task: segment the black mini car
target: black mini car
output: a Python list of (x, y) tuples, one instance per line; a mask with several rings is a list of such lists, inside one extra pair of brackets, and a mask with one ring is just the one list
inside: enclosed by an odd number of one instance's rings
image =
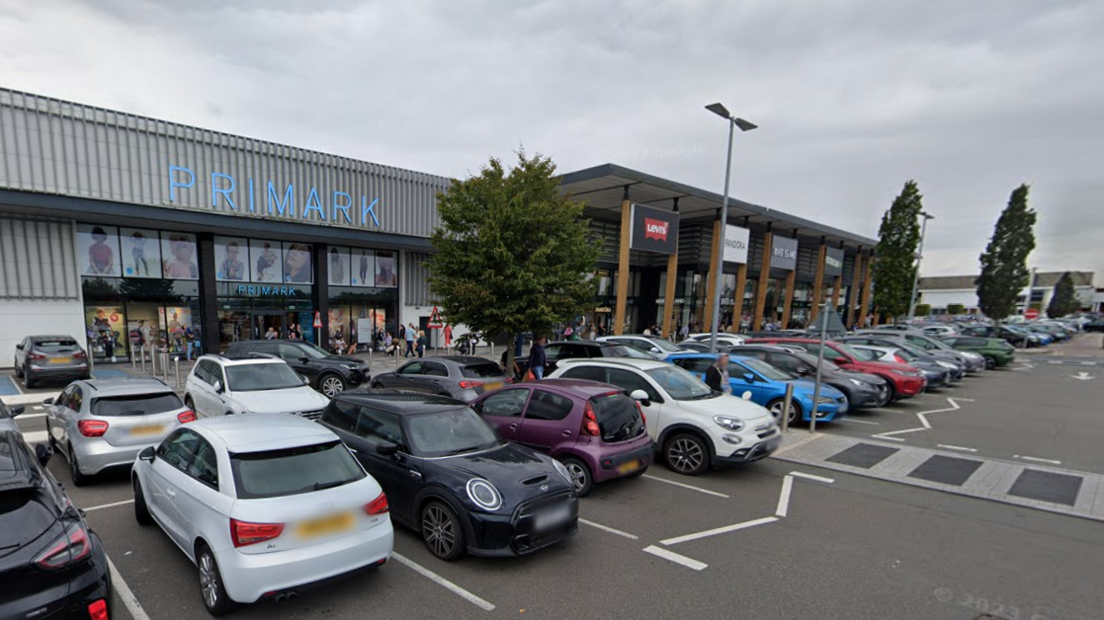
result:
[(333, 355), (313, 344), (301, 341), (255, 340), (235, 342), (231, 344), (226, 353), (227, 357), (243, 357), (257, 353), (273, 355), (284, 360), (297, 372), (305, 376), (313, 388), (331, 398), (338, 393), (367, 383), (370, 378), (368, 364), (357, 357)]
[(563, 464), (528, 448), (501, 440), (490, 426), (465, 403), (446, 397), (396, 390), (346, 392), (336, 396), (323, 412), (320, 422), (337, 433), (360, 462), (385, 490), (393, 520), (420, 532), (430, 552), (448, 562), (469, 553), (480, 556), (525, 555), (569, 537), (577, 531), (578, 500)]
[(91, 530), (81, 514), (67, 499), (60, 484), (45, 467), (51, 451), (44, 445), (38, 445), (33, 452), (18, 431), (0, 431), (0, 585), (0, 618), (34, 618), (98, 620), (112, 617), (112, 586), (104, 547), (96, 534)]

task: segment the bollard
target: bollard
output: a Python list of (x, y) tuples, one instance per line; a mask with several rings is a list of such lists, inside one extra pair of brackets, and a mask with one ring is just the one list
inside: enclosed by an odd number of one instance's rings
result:
[(490, 341), (490, 359), (493, 360), (495, 359), (494, 350), (494, 343)]
[(793, 387), (793, 383), (787, 383), (784, 399), (784, 404), (781, 416), (781, 429), (783, 433), (788, 432), (789, 416), (789, 412), (792, 405)]
[(143, 345), (140, 349), (141, 371), (144, 375), (146, 371), (146, 347)]
[(137, 368), (137, 361), (134, 356), (135, 350), (136, 349), (132, 349), (131, 355), (130, 357), (132, 364), (132, 371), (136, 370)]
[(176, 385), (177, 389), (181, 387), (181, 383), (179, 363), (179, 358), (178, 356), (174, 358), (175, 371)]
[(158, 376), (157, 369), (157, 349), (156, 345), (152, 345), (150, 356), (151, 374), (154, 378)]

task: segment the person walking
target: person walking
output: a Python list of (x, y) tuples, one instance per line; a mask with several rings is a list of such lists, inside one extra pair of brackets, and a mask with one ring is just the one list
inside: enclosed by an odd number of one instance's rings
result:
[(273, 326), (269, 326), (264, 336), (265, 340), (276, 340), (277, 336), (276, 332)]
[(189, 325), (184, 330), (184, 345), (186, 354), (186, 358), (188, 361), (192, 361), (193, 349), (196, 339), (195, 337), (195, 333)]
[(726, 353), (722, 353), (717, 356), (716, 362), (707, 369), (705, 379), (706, 384), (714, 391), (730, 394), (732, 389), (729, 380), (728, 368), (729, 357)]
[(571, 340), (574, 333), (574, 329), (570, 323), (565, 328), (563, 334), (564, 340)]
[(416, 344), (417, 358), (423, 358), (426, 349), (427, 339), (424, 330), (418, 330), (417, 335)]
[(416, 355), (414, 349), (414, 345), (417, 335), (416, 329), (411, 322), (405, 331), (405, 336), (406, 348), (404, 352), (404, 358)]
[(395, 354), (395, 349), (396, 349), (393, 345), (393, 339), (391, 333), (387, 332), (383, 339), (383, 349), (386, 355), (391, 356)]
[(538, 381), (543, 379), (544, 370), (547, 362), (545, 351), (545, 346), (548, 340), (543, 336), (536, 338), (530, 352), (529, 369), (533, 373), (534, 379)]

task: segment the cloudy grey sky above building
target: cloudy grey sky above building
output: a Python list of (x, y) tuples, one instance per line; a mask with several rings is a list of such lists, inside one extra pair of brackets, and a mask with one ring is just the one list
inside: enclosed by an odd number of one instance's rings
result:
[(1012, 189), (1023, 181), (1032, 185), (1031, 204), (1040, 214), (1032, 265), (1044, 270), (1104, 270), (1104, 171), (1101, 167), (1104, 121), (1104, 3), (1067, 0), (893, 0), (488, 1), (216, 0), (6, 0), (0, 7), (0, 85), (417, 170), (459, 177), (476, 171), (489, 156), (508, 158), (518, 146), (553, 157), (563, 172), (609, 162), (721, 192), (726, 126), (702, 107), (716, 100), (762, 127), (738, 138), (734, 167), (733, 196), (874, 237), (882, 214), (907, 179), (917, 179), (931, 214), (925, 274), (970, 274)]

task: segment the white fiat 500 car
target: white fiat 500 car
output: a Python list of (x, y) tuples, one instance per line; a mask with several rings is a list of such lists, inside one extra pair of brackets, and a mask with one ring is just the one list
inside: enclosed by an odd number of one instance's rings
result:
[(562, 360), (550, 377), (585, 379), (610, 384), (627, 390), (641, 405), (646, 418), (646, 430), (670, 468), (679, 474), (698, 475), (712, 466), (752, 462), (766, 457), (777, 449), (781, 441), (781, 434), (771, 413), (760, 405), (741, 398), (713, 391), (695, 375), (672, 364), (656, 361), (620, 358)]
[(200, 357), (187, 378), (185, 390), (185, 404), (201, 418), (249, 413), (288, 413), (314, 420), (319, 418), (329, 399), (310, 387), (310, 383), (280, 358), (261, 354), (242, 358), (233, 358), (220, 355), (205, 355)]
[(159, 446), (146, 448), (137, 457), (132, 472), (135, 518), (141, 526), (156, 523), (197, 566), (202, 599), (211, 615), (221, 615), (265, 597), (281, 600), (298, 593), (299, 589), (336, 576), (382, 565), (392, 554), (393, 532), (387, 499), (377, 481), (366, 472), (331, 430), (300, 417), (279, 414), (224, 417), (200, 420), (174, 430)]

